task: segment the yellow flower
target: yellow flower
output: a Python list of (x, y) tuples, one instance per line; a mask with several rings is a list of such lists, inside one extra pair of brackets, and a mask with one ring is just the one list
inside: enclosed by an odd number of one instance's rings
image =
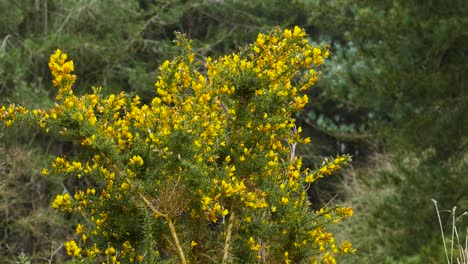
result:
[(61, 211), (70, 213), (72, 212), (70, 195), (67, 193), (63, 194), (65, 195), (57, 195), (53, 202), (52, 207)]
[(126, 190), (128, 189), (129, 185), (129, 184), (125, 182), (121, 184), (121, 189), (125, 191)]
[(70, 241), (68, 241), (64, 243), (64, 244), (66, 251), (67, 255), (71, 256), (75, 256), (76, 257), (80, 256), (82, 249), (79, 247), (78, 246), (74, 240)]
[(353, 253), (356, 252), (356, 249), (352, 248), (352, 247), (351, 243), (345, 240), (343, 240), (340, 247), (340, 251), (345, 254), (349, 253)]
[(228, 209), (224, 209), (222, 212), (222, 216), (226, 216), (229, 212), (229, 210)]
[(84, 229), (83, 225), (79, 224), (78, 225), (76, 228), (76, 232), (77, 234), (81, 234), (82, 233)]
[(290, 39), (292, 37), (292, 33), (291, 30), (287, 29), (285, 29), (284, 32), (284, 36), (286, 39)]
[(140, 157), (142, 156), (136, 155), (135, 155), (130, 159), (129, 164), (129, 165), (133, 165), (136, 164), (140, 166), (142, 166), (144, 163), (142, 158)]
[(257, 244), (253, 237), (250, 237), (248, 241), (248, 245), (250, 246), (251, 250), (256, 251), (258, 251), (260, 248), (261, 246), (258, 242)]
[(284, 254), (285, 259), (285, 263), (288, 264), (292, 263), (290, 259), (289, 258), (289, 254), (287, 250)]
[(116, 251), (114, 247), (109, 247), (105, 250), (105, 254), (108, 255), (114, 255)]
[(297, 26), (294, 27), (293, 36), (296, 37), (301, 37), (305, 34), (301, 28)]

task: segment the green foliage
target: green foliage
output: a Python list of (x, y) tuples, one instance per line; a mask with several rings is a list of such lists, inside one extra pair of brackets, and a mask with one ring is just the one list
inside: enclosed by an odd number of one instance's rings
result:
[[(389, 156), (387, 164), (392, 170), (380, 169), (381, 164), (371, 168), (368, 164), (356, 169), (356, 184), (348, 195), (357, 211), (366, 217), (355, 219), (356, 223), (351, 226), (351, 236), (358, 237), (360, 251), (357, 263), (368, 257), (371, 262), (383, 262), (388, 255), (396, 262), (408, 263), (413, 256), (413, 261), (434, 262), (444, 261), (438, 237), (431, 199), (436, 199), (445, 207), (456, 206), (466, 211), (468, 200), (464, 186), (468, 186), (466, 164), (468, 120), (464, 117), (468, 109), (468, 92), (466, 88), (468, 67), (466, 63), (468, 51), (466, 30), (468, 23), (465, 1), (451, 1), (449, 5), (444, 1), (368, 1), (350, 2), (338, 1), (302, 1), (310, 12), (309, 23), (332, 41), (332, 59), (327, 63), (317, 90), (313, 94), (319, 103), (311, 105), (311, 111), (302, 117), (320, 132), (350, 146), (367, 144), (373, 149), (384, 153)], [(372, 193), (371, 197), (364, 192)]]
[[(66, 47), (74, 58), (77, 65), (84, 66), (77, 69), (77, 75), (87, 77), (78, 81), (76, 91), (87, 91), (93, 85), (103, 85), (110, 93), (122, 90), (143, 92), (142, 96), (152, 98), (150, 77), (155, 75), (155, 66), (176, 54), (176, 50), (171, 43), (176, 30), (184, 32), (196, 40), (194, 44), (201, 55), (217, 55), (232, 51), (237, 46), (253, 41), (258, 31), (278, 25), (278, 16), (284, 25), (292, 25), (299, 24), (304, 15), (299, 4), (285, 5), (277, 1), (212, 1), (200, 0), (187, 2), (179, 0), (166, 3), (158, 1), (126, 1), (120, 0), (107, 3), (100, 1), (18, 1), (9, 0), (2, 2), (2, 10), (8, 10), (0, 21), (1, 37), (0, 61), (2, 78), (0, 85), (2, 94), (9, 97), (20, 87), (37, 87), (43, 92), (54, 93), (44, 85), (50, 82), (50, 76), (43, 66), (47, 61), (47, 56), (58, 47)], [(17, 99), (30, 97), (26, 90)]]
[[(465, 88), (467, 67), (466, 62), (467, 38), (463, 30), (468, 24), (464, 1), (452, 1), (449, 6), (443, 1), (419, 2), (395, 1), (383, 3), (379, 1), (366, 1), (358, 3), (343, 4), (342, 1), (327, 1), (327, 3), (316, 1), (309, 1), (310, 8), (316, 11), (309, 18), (311, 23), (324, 30), (337, 34), (334, 55), (322, 79), (321, 95), (326, 101), (331, 100), (336, 103), (328, 105), (354, 112), (358, 118), (355, 122), (369, 126), (374, 135), (389, 148), (394, 145), (396, 149), (402, 148), (421, 151), (435, 147), (437, 158), (444, 159), (466, 150), (466, 134), (468, 122), (461, 117), (467, 110), (467, 93)], [(424, 131), (426, 136), (420, 137), (420, 131)], [(333, 109), (324, 109), (328, 114)]]
[(18, 256), (18, 260), (14, 263), (17, 264), (31, 264), (29, 257), (28, 257), (23, 253), (22, 253)]

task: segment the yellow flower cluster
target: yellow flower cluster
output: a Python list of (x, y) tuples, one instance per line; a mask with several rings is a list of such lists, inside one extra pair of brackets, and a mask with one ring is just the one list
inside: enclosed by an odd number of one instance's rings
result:
[(6, 107), (3, 105), (1, 106), (0, 111), (0, 122), (4, 122), (6, 126), (7, 127), (11, 126), (13, 123), (17, 118), (22, 116), (28, 114), (29, 111), (22, 106), (17, 106), (13, 104)]
[[(204, 65), (196, 62), (188, 40), (179, 34), (176, 43), (184, 54), (162, 64), (155, 85), (155, 97), (144, 101), (138, 96), (124, 93), (102, 96), (99, 88), (93, 88), (93, 93), (78, 97), (73, 94), (72, 85), (76, 78), (73, 74), (74, 65), (59, 49), (51, 56), (49, 66), (54, 77), (54, 85), (58, 87), (57, 104), (48, 110), (37, 109), (30, 112), (23, 108), (13, 106), (0, 108), (0, 121), (7, 122), (24, 116), (46, 130), (57, 128), (61, 135), (72, 138), (84, 155), (75, 160), (58, 156), (42, 174), (58, 174), (82, 180), (72, 197), (68, 193), (57, 195), (51, 206), (63, 212), (78, 213), (87, 220), (77, 225), (76, 232), (80, 237), (80, 248), (74, 240), (65, 243), (67, 255), (95, 260), (106, 259), (111, 263), (143, 261), (148, 254), (148, 241), (157, 246), (153, 252), (164, 251), (165, 255), (176, 254), (181, 263), (210, 261), (203, 252), (224, 252), (219, 259), (242, 257), (244, 262), (284, 258), (286, 263), (297, 263), (312, 255), (318, 261), (333, 263), (335, 255), (353, 252), (352, 247), (345, 243), (338, 249), (331, 234), (324, 231), (324, 227), (351, 215), (353, 210), (345, 207), (325, 208), (316, 212), (310, 211), (306, 187), (317, 179), (331, 174), (350, 161), (349, 155), (336, 158), (313, 171), (302, 168), (302, 160), (294, 154), (295, 143), (309, 143), (310, 139), (301, 137), (301, 128), (296, 128), (292, 113), (299, 111), (310, 101), (304, 92), (318, 80), (318, 68), (328, 56), (328, 49), (310, 45), (303, 29), (296, 27), (291, 30), (274, 30), (266, 34), (259, 34), (255, 42), (236, 53), (217, 58), (206, 58)], [(241, 252), (246, 246), (252, 254), (231, 256), (232, 252)], [(139, 216), (150, 215), (143, 228)]]
[(58, 48), (55, 53), (50, 57), (49, 67), (53, 76), (54, 76), (53, 85), (59, 88), (58, 94), (56, 98), (59, 101), (63, 96), (68, 94), (72, 94), (72, 86), (76, 79), (76, 76), (71, 73), (74, 71), (74, 65), (73, 61), (67, 61), (67, 55), (63, 53)]
[(73, 239), (72, 241), (68, 241), (64, 243), (65, 248), (66, 252), (69, 256), (72, 256), (79, 257), (82, 251), (82, 250)]
[(144, 164), (143, 160), (139, 155), (135, 155), (130, 159), (129, 164), (130, 166), (135, 164), (141, 166)]
[(53, 202), (52, 207), (60, 211), (70, 213), (72, 212), (72, 204), (70, 196), (68, 193), (66, 193), (62, 195), (57, 195)]
[(251, 250), (256, 251), (260, 250), (261, 245), (255, 241), (253, 237), (250, 237), (248, 241), (248, 244)]
[(349, 253), (353, 253), (357, 250), (355, 249), (354, 249), (349, 241), (344, 240), (344, 241), (341, 242), (340, 251), (345, 254)]
[(350, 157), (346, 155), (344, 156), (338, 157), (330, 161), (327, 159), (324, 160), (324, 162), (320, 168), (312, 172), (309, 172), (305, 179), (305, 182), (310, 183), (311, 183), (318, 179), (322, 178), (327, 175), (331, 175), (331, 174), (339, 169), (345, 164), (349, 163), (350, 159)]

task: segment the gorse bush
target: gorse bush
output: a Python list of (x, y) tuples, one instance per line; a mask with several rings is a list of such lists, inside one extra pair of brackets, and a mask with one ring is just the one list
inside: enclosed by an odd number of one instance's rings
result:
[(8, 127), (20, 119), (75, 143), (79, 155), (57, 157), (43, 174), (55, 174), (74, 179), (79, 182), (55, 198), (51, 206), (62, 213), (80, 215), (82, 220), (76, 227), (76, 235), (64, 244), (65, 252), (77, 262), (132, 263), (176, 262), (181, 263), (301, 263), (335, 263), (335, 256), (355, 252), (348, 241), (336, 242), (325, 227), (352, 215), (352, 208), (333, 206), (311, 211), (307, 188), (316, 180), (332, 173), (351, 160), (347, 155), (324, 161), (318, 168), (302, 168), (301, 158), (295, 155), (296, 143), (309, 143), (310, 139), (301, 137), (292, 114), (302, 109), (309, 102), (305, 93), (318, 79), (318, 68), (329, 54), (327, 48), (310, 46), (303, 29), (296, 27), (292, 30), (275, 29), (267, 34), (259, 34), (255, 43), (247, 46), (236, 53), (215, 59), (208, 57), (203, 64), (196, 61), (188, 40), (180, 33), (175, 41), (182, 55), (161, 64), (155, 87), (156, 94), (151, 102), (141, 102), (139, 95), (121, 93), (104, 96), (96, 86), (91, 93), (80, 96), (75, 95), (72, 88), (75, 81), (74, 64), (59, 49), (51, 56), (49, 66), (54, 77), (53, 83), (58, 89), (55, 106), (49, 109), (28, 109), (17, 105), (1, 106), (0, 119)]

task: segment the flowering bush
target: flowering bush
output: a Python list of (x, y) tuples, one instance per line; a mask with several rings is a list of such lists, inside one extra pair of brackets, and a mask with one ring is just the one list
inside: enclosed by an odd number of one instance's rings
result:
[(51, 56), (49, 64), (58, 92), (56, 105), (49, 109), (27, 109), (17, 105), (1, 106), (0, 119), (8, 127), (16, 120), (25, 120), (48, 131), (56, 130), (65, 138), (74, 141), (80, 153), (77, 157), (57, 157), (43, 174), (57, 174), (75, 178), (79, 181), (74, 191), (57, 195), (51, 206), (64, 214), (80, 214), (83, 220), (76, 228), (76, 236), (64, 243), (65, 251), (78, 262), (128, 263), (170, 261), (182, 263), (256, 263), (335, 263), (335, 256), (355, 251), (347, 240), (337, 243), (325, 227), (353, 214), (352, 209), (345, 207), (329, 207), (311, 211), (306, 188), (316, 180), (332, 173), (351, 160), (348, 155), (325, 161), (320, 168), (303, 170), (301, 160), (294, 152), (297, 143), (309, 143), (310, 139), (300, 137), (301, 127), (296, 127), (292, 113), (299, 111), (309, 102), (304, 92), (317, 81), (317, 69), (328, 55), (327, 48), (310, 46), (302, 29), (296, 27), (292, 30), (275, 30), (267, 34), (259, 34), (256, 42), (232, 54), (216, 59), (206, 58), (204, 66), (196, 62), (188, 40), (181, 34), (177, 35), (176, 43), (182, 55), (161, 65), (155, 86), (156, 95), (151, 102), (141, 102), (140, 96), (124, 93), (103, 96), (98, 88), (80, 97), (74, 94), (72, 87), (76, 79), (73, 61), (68, 60), (67, 55), (58, 50)]

